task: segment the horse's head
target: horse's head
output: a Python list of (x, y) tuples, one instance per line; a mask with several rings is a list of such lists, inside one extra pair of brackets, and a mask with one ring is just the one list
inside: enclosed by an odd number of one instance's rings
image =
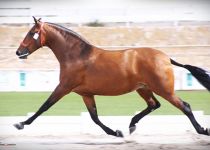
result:
[(39, 20), (42, 18), (38, 19), (37, 19), (34, 17), (33, 16), (35, 24), (29, 31), (22, 42), (21, 43), (19, 47), (16, 52), (16, 54), (20, 57), (18, 58), (25, 59), (26, 59), (28, 55), (29, 55), (41, 47), (44, 46), (45, 42), (45, 36), (44, 38), (45, 34), (44, 36), (45, 33), (43, 29), (44, 23)]

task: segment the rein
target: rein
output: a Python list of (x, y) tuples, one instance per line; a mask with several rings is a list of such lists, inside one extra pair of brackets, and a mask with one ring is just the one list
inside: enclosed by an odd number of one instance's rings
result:
[(44, 24), (44, 21), (43, 23), (42, 21), (41, 26), (37, 33), (35, 33), (33, 37), (28, 43), (24, 43), (24, 41), (22, 41), (20, 45), (24, 47), (29, 47), (27, 46), (31, 44), (31, 42), (35, 39), (36, 41), (39, 37), (40, 35), (40, 46), (43, 47), (44, 45), (44, 40), (41, 35), (41, 31), (44, 32), (43, 28)]

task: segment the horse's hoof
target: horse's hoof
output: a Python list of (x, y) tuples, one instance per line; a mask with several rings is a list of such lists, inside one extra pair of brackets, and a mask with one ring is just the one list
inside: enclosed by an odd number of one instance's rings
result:
[(13, 124), (15, 125), (13, 126), (19, 130), (24, 129), (24, 124), (20, 122), (20, 123)]
[(136, 130), (136, 126), (135, 125), (129, 128), (130, 134), (131, 134)]
[(124, 136), (122, 132), (123, 131), (117, 130), (116, 131), (116, 136), (119, 137), (124, 137)]
[(205, 129), (207, 130), (207, 135), (210, 136), (210, 128)]

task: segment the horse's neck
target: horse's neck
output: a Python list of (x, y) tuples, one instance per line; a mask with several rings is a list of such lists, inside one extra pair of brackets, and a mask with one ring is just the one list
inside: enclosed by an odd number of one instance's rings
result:
[(73, 61), (74, 59), (78, 59), (82, 52), (81, 50), (85, 48), (88, 49), (88, 44), (83, 41), (80, 40), (73, 36), (70, 36), (67, 41), (61, 34), (54, 29), (50, 29), (52, 28), (50, 26), (49, 28), (46, 35), (46, 46), (48, 46), (53, 52), (60, 63), (60, 64), (65, 63), (68, 61)]

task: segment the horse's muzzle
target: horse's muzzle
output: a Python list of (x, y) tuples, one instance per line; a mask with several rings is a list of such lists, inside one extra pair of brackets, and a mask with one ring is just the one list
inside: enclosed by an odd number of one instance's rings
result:
[(17, 56), (21, 59), (27, 59), (27, 56), (30, 54), (28, 49), (26, 48), (21, 51), (17, 50), (16, 53)]

